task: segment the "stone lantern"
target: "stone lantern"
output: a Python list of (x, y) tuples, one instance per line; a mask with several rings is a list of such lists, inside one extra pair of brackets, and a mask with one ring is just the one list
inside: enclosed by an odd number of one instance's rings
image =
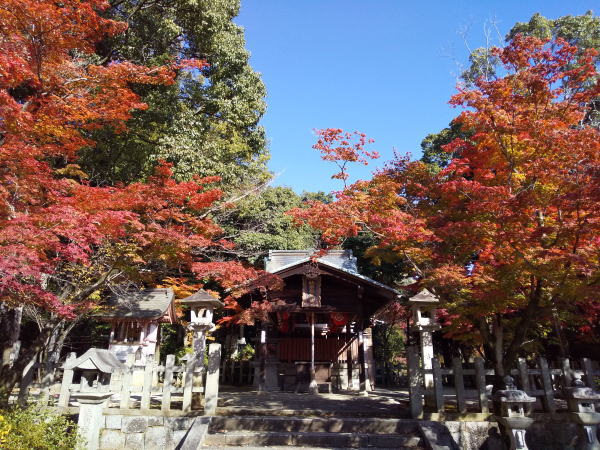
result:
[[(434, 356), (433, 348), (432, 333), (439, 328), (436, 316), (436, 310), (440, 300), (425, 288), (416, 295), (408, 299), (409, 304), (412, 312), (414, 327), (419, 331), (421, 356), (423, 363), (423, 368), (432, 370), (432, 360)], [(433, 387), (433, 374), (424, 374), (425, 388), (429, 388)]]
[(567, 400), (568, 409), (573, 420), (584, 428), (586, 443), (581, 448), (587, 450), (600, 450), (600, 445), (595, 432), (600, 421), (600, 413), (596, 412), (594, 403), (600, 400), (600, 394), (593, 391), (591, 387), (586, 387), (581, 379), (579, 374), (576, 374), (571, 387), (565, 388), (565, 396)]
[(223, 302), (217, 299), (204, 290), (201, 289), (189, 297), (180, 300), (180, 304), (190, 307), (191, 318), (190, 319), (189, 327), (193, 332), (193, 341), (192, 346), (195, 354), (201, 362), (204, 356), (206, 336), (206, 332), (214, 328), (214, 323), (212, 322), (214, 309), (224, 306)]
[(528, 448), (526, 444), (525, 437), (526, 431), (535, 420), (525, 415), (526, 408), (526, 404), (534, 403), (536, 399), (527, 395), (526, 392), (517, 389), (511, 376), (505, 376), (504, 381), (506, 386), (506, 390), (499, 390), (494, 394), (493, 399), (499, 409), (496, 413), (496, 420), (503, 426), (510, 441), (510, 449), (526, 450)]
[(111, 351), (106, 349), (90, 348), (81, 356), (71, 361), (65, 362), (64, 370), (71, 370), (81, 373), (81, 378), (80, 387), (78, 393), (93, 392), (107, 392), (109, 389), (110, 380), (112, 373), (119, 369), (124, 369), (126, 366), (116, 358), (116, 357)]
[(91, 348), (81, 356), (64, 364), (65, 371), (70, 370), (81, 373), (81, 380), (78, 392), (72, 392), (71, 397), (78, 401), (80, 405), (78, 421), (79, 434), (87, 441), (87, 449), (94, 450), (98, 448), (99, 435), (102, 412), (112, 394), (109, 390), (110, 380), (113, 372), (127, 368), (110, 350), (104, 349)]

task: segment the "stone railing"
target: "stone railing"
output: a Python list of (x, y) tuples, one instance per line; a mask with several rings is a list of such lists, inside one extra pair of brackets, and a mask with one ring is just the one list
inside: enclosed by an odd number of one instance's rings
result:
[[(124, 368), (115, 370), (110, 377), (110, 382), (105, 386), (99, 385), (95, 386), (96, 390), (111, 393), (103, 409), (107, 414), (117, 414), (116, 409), (124, 411), (129, 415), (136, 412), (143, 414), (150, 410), (160, 410), (163, 415), (178, 415), (200, 410), (207, 414), (212, 414), (216, 406), (218, 394), (220, 355), (220, 344), (210, 344), (208, 367), (204, 367), (203, 362), (191, 359), (180, 365), (175, 365), (175, 355), (167, 355), (165, 365), (160, 365), (150, 359), (142, 366), (135, 365), (134, 354), (129, 356)], [(81, 383), (73, 383), (75, 371), (71, 369), (64, 369), (57, 407), (77, 406), (77, 395), (80, 391)], [(65, 367), (76, 358), (73, 353), (66, 361)]]
[[(465, 367), (459, 358), (454, 358), (449, 367), (442, 367), (439, 358), (432, 358), (432, 369), (423, 369), (416, 347), (407, 347), (410, 406), (412, 418), (433, 418), (469, 416), (484, 419), (491, 414), (492, 404), (492, 380), (496, 371), (486, 367), (484, 358), (475, 358), (471, 367)], [(560, 409), (566, 409), (566, 402), (564, 398), (564, 388), (569, 387), (575, 377), (580, 378), (587, 387), (595, 388), (595, 377), (600, 376), (598, 365), (586, 357), (576, 362), (565, 359), (559, 361), (555, 368), (550, 368), (547, 359), (540, 357), (535, 360), (535, 367), (530, 367), (524, 358), (519, 358), (517, 367), (510, 371), (510, 375), (515, 379), (519, 388), (538, 401), (531, 406), (530, 414), (534, 410), (540, 412), (553, 413)]]

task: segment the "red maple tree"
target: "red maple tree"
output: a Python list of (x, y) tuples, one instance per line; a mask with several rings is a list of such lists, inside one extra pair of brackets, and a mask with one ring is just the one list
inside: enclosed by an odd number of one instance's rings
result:
[(460, 155), (442, 172), (434, 173), (424, 163), (398, 157), (367, 181), (358, 182), (341, 192), (332, 204), (313, 203), (311, 208), (291, 211), (297, 220), (321, 230), (330, 245), (338, 244), (346, 237), (367, 230), (377, 236), (379, 247), (402, 256), (411, 266), (420, 286), (427, 286), (443, 299), (445, 311), (447, 336), (467, 340), (480, 346), (500, 372), (514, 364), (526, 341), (552, 327), (565, 348), (567, 343), (559, 337), (565, 324), (578, 325), (580, 334), (589, 334), (599, 318), (600, 245), (600, 131), (586, 123), (587, 106), (600, 92), (593, 51), (580, 52), (564, 41), (549, 42), (529, 37), (516, 36), (506, 48), (494, 50), (504, 66), (504, 74), (493, 80), (477, 79), (472, 89), (460, 88), (450, 103), (465, 108), (455, 121), (473, 134), (468, 141), (458, 139), (447, 146), (447, 151)]
[(28, 358), (49, 342), (60, 340), (69, 329), (64, 320), (85, 314), (98, 305), (102, 289), (108, 285), (116, 286), (131, 282), (153, 285), (170, 272), (193, 274), (201, 280), (216, 279), (226, 284), (250, 276), (254, 272), (235, 262), (206, 263), (209, 249), (228, 247), (230, 243), (219, 240), (220, 230), (204, 213), (222, 194), (215, 187), (216, 178), (176, 182), (172, 177), (169, 165), (162, 163), (147, 181), (115, 186), (100, 186), (90, 183), (77, 164), (78, 150), (94, 146), (89, 132), (104, 126), (123, 131), (132, 111), (147, 107), (131, 89), (132, 84), (174, 84), (177, 71), (203, 67), (204, 61), (174, 61), (167, 66), (145, 67), (122, 61), (99, 63), (94, 53), (95, 46), (103, 39), (125, 30), (127, 25), (102, 18), (98, 13), (109, 5), (101, 0), (4, 0), (0, 6), (0, 302), (11, 307), (29, 306), (44, 315), (39, 338), (30, 349), (23, 349), (16, 363), (0, 369), (1, 391), (5, 395), (16, 380)]

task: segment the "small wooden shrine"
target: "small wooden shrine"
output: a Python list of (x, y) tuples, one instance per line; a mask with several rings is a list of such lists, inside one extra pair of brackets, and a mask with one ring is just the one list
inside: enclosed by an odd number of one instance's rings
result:
[(119, 296), (115, 296), (109, 300), (106, 310), (99, 315), (99, 319), (110, 322), (112, 326), (109, 341), (109, 350), (114, 353), (118, 360), (125, 361), (128, 354), (136, 354), (135, 359), (143, 364), (149, 356), (153, 356), (157, 361), (159, 354), (160, 323), (175, 323), (177, 320), (174, 308), (174, 291), (169, 288), (156, 288), (127, 293)]
[[(350, 251), (332, 251), (317, 259), (312, 258), (314, 251), (310, 250), (297, 251), (271, 250), (265, 262), (266, 271), (280, 276), (284, 282), (284, 287), (281, 291), (268, 293), (272, 307), (270, 321), (261, 325), (258, 341), (255, 383), (259, 389), (272, 390), (308, 390), (315, 393), (319, 387), (359, 390), (370, 390), (374, 383), (374, 364), (370, 326), (370, 319), (397, 297), (398, 293), (393, 289), (358, 273), (355, 259)], [(259, 299), (260, 293), (249, 294), (246, 302)]]

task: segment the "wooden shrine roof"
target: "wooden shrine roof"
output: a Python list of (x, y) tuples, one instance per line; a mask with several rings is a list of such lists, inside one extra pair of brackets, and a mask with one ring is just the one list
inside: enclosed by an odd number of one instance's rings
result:
[[(334, 257), (311, 259), (312, 251), (297, 251), (295, 261), (290, 254), (293, 251), (286, 251), (287, 264), (280, 264), (271, 272), (284, 279), (286, 286), (282, 291), (272, 294), (277, 299), (273, 303), (273, 312), (304, 312), (312, 310), (320, 312), (346, 312), (369, 318), (401, 295), (399, 291), (361, 274), (357, 271), (355, 259), (350, 251), (338, 252)], [(307, 271), (311, 271), (320, 275), (322, 279), (321, 306), (317, 308), (303, 308), (300, 303), (301, 294), (298, 283), (302, 276), (306, 275)]]
[[(388, 286), (363, 275), (354, 270), (338, 265), (326, 260), (321, 259), (317, 259), (316, 262), (317, 265), (328, 269), (332, 269), (332, 272), (338, 272), (344, 277), (348, 279), (353, 279), (358, 283), (372, 286), (380, 290), (387, 292), (391, 299), (402, 293)], [(304, 258), (300, 260), (282, 267), (273, 272), (271, 272), (284, 278), (291, 275), (303, 273), (301, 270), (296, 270), (298, 267), (306, 265), (311, 262), (309, 258)]]

